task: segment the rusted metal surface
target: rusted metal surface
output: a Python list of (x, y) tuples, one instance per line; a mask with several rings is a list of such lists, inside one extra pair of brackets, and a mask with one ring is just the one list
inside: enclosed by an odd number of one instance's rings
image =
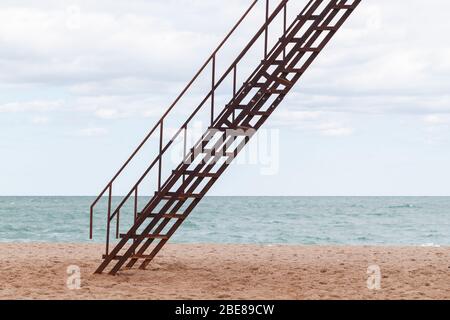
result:
[[(255, 133), (265, 122), (362, 0), (310, 0), (302, 11), (296, 17), (288, 28), (287, 24), (288, 0), (278, 1), (274, 9), (270, 13), (270, 0), (264, 0), (265, 10), (264, 20), (261, 27), (221, 77), (217, 77), (217, 54), (259, 1), (255, 0), (198, 72), (118, 172), (92, 204), (90, 212), (90, 237), (93, 237), (93, 220), (94, 210), (98, 202), (108, 192), (108, 202), (106, 244), (106, 252), (96, 273), (102, 273), (112, 263), (109, 274), (116, 274), (122, 267), (131, 268), (140, 261), (139, 268), (144, 269), (148, 265), (222, 174)], [(211, 89), (168, 142), (164, 145), (165, 121), (170, 112), (200, 75), (204, 73), (208, 65), (211, 65)], [(113, 184), (151, 136), (157, 135), (159, 127), (159, 152), (127, 195), (113, 209), (111, 202)], [(264, 42), (262, 61), (238, 91), (237, 81), (238, 65), (261, 36)], [(191, 149), (187, 149), (187, 129), (191, 122), (209, 99), (210, 103), (210, 127), (194, 145)], [(162, 179), (163, 156), (178, 137), (182, 137), (184, 159), (166, 179)], [(138, 208), (138, 190), (142, 182), (157, 164), (157, 187), (155, 194), (139, 213)], [(133, 197), (134, 225), (124, 234), (120, 234), (120, 210)], [(216, 106), (215, 93), (222, 82), (229, 77), (232, 83), (232, 98), (226, 106)], [(280, 14), (283, 34), (269, 52), (268, 30)], [(110, 252), (110, 224), (116, 218), (116, 237), (121, 239)], [(223, 107), (216, 116), (217, 107)], [(234, 150), (229, 150), (230, 145), (235, 145)]]

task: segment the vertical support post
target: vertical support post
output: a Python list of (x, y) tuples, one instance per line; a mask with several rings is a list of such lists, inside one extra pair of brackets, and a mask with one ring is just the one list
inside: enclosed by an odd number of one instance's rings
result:
[(160, 136), (159, 153), (159, 157), (158, 176), (158, 190), (160, 193), (161, 189), (162, 171), (162, 160), (163, 136), (164, 122), (165, 121), (161, 120), (160, 125)]
[[(135, 224), (138, 217), (138, 186), (136, 186), (134, 194), (134, 222)], [(133, 245), (136, 241), (136, 238), (133, 239)], [(134, 249), (133, 254), (135, 254), (136, 253)]]
[(134, 194), (134, 220), (136, 223), (137, 218), (138, 204), (138, 186), (136, 186)]
[(266, 4), (265, 21), (265, 36), (264, 53), (264, 57), (267, 58), (268, 48), (268, 26), (269, 14), (269, 10), (270, 0), (266, 0)]
[(215, 76), (216, 60), (216, 56), (214, 53), (212, 61), (212, 85), (211, 104), (211, 127), (213, 126), (214, 118), (214, 112), (215, 94)]
[(116, 225), (116, 239), (120, 238), (119, 237), (120, 229), (120, 208), (117, 212)]
[(112, 184), (109, 185), (108, 200), (108, 208), (107, 221), (106, 240), (106, 255), (109, 255), (109, 248), (110, 230), (111, 215), (112, 199)]
[[(237, 63), (234, 67), (233, 72), (233, 102), (236, 98), (237, 88)], [(234, 122), (236, 117), (235, 113), (235, 109), (233, 109), (233, 115), (232, 113), (233, 122)]]
[(89, 239), (92, 240), (93, 238), (93, 205), (91, 205), (90, 210), (90, 222)]
[[(287, 25), (287, 2), (286, 2), (283, 9), (283, 37), (286, 37)], [(286, 47), (284, 47), (283, 50), (283, 61), (286, 57)]]
[[(183, 153), (183, 157), (184, 161), (186, 161), (187, 151), (187, 124), (184, 128), (184, 147), (183, 145), (184, 150)], [(185, 174), (183, 174), (183, 185), (184, 185), (186, 177), (185, 178)]]

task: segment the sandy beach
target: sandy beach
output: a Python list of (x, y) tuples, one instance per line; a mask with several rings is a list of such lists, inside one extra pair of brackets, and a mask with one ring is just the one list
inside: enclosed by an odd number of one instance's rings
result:
[[(228, 245), (168, 245), (146, 271), (136, 270), (126, 271), (117, 276), (92, 274), (99, 261), (104, 246), (84, 244), (0, 244), (0, 299), (213, 299), (450, 299), (450, 248), (420, 247), (347, 247), (291, 246)], [(78, 265), (81, 271), (81, 289), (69, 290), (67, 286), (67, 267), (71, 265)], [(379, 266), (381, 273), (381, 290), (369, 290), (367, 286), (368, 266)]]

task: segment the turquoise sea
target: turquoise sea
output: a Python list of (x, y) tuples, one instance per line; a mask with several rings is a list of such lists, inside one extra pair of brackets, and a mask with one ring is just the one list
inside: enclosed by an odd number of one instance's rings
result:
[[(208, 197), (203, 200), (177, 232), (171, 242), (186, 243), (246, 243), (281, 244), (340, 244), (363, 245), (379, 244), (440, 245), (450, 245), (450, 197)], [(0, 197), (0, 242), (87, 242), (89, 217), (88, 212), (92, 197)], [(97, 211), (95, 217), (95, 241), (102, 241), (104, 237), (106, 217), (103, 212)], [(122, 219), (126, 220), (127, 213), (122, 213)]]

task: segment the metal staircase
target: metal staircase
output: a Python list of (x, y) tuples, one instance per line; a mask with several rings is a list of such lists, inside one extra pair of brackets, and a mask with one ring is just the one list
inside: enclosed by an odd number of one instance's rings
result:
[[(90, 239), (93, 235), (94, 210), (102, 199), (106, 199), (107, 220), (106, 231), (106, 251), (96, 273), (103, 273), (109, 266), (109, 273), (114, 275), (123, 268), (129, 269), (139, 262), (139, 269), (145, 269), (172, 236), (255, 133), (265, 122), (362, 0), (310, 0), (288, 26), (288, 4), (296, 1), (281, 0), (272, 9), (269, 0), (262, 0), (265, 16), (261, 27), (222, 75), (218, 77), (216, 66), (218, 54), (233, 34), (261, 1), (255, 0), (199, 71), (118, 172), (92, 204), (90, 210)], [(113, 187), (133, 160), (152, 139), (157, 145), (156, 155), (126, 196), (113, 207)], [(172, 122), (169, 117), (175, 117), (174, 108), (199, 78), (210, 70), (210, 89), (199, 105), (192, 112), (172, 136), (165, 125)], [(263, 45), (260, 63), (243, 84), (239, 84), (238, 67), (253, 48), (257, 47), (260, 40)], [(191, 148), (187, 148), (189, 132), (201, 111), (208, 119), (208, 128)], [(167, 170), (163, 159), (180, 139), (182, 144), (183, 154), (179, 164), (174, 170)], [(126, 205), (131, 205), (133, 213), (133, 223), (126, 233), (120, 233), (120, 215)], [(230, 100), (218, 113), (216, 95), (227, 80), (230, 84)], [(143, 204), (139, 204), (142, 189), (149, 184), (143, 182), (154, 173), (154, 195)], [(281, 23), (281, 33), (270, 51), (269, 29), (277, 24)], [(110, 228), (115, 225), (115, 237), (120, 239), (110, 251)]]

